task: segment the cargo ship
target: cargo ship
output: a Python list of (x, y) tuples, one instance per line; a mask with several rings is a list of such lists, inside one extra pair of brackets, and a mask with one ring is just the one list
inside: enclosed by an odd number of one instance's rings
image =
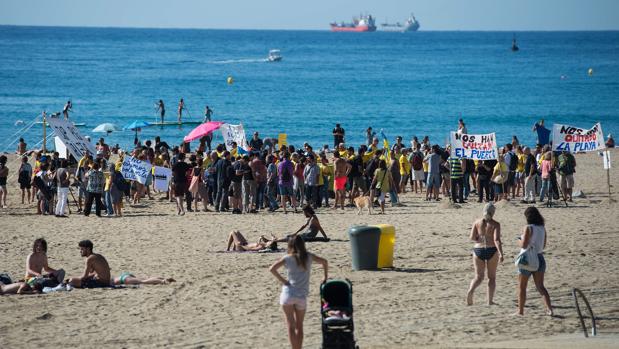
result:
[(378, 28), (379, 31), (400, 32), (407, 32), (416, 31), (420, 28), (420, 23), (418, 22), (413, 14), (411, 14), (404, 24), (399, 23), (391, 24), (386, 22), (381, 24)]
[(338, 23), (334, 22), (330, 24), (331, 28), (331, 31), (336, 32), (372, 32), (376, 31), (375, 19), (370, 15), (362, 15), (358, 17), (354, 17), (352, 23), (343, 23), (345, 22)]

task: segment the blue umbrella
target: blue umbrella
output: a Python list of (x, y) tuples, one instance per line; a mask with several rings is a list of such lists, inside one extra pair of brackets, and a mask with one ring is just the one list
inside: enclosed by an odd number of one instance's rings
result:
[(124, 130), (136, 130), (140, 128), (150, 126), (150, 123), (143, 121), (136, 120), (131, 123), (123, 127)]
[(150, 126), (148, 122), (136, 120), (131, 123), (123, 127), (124, 130), (133, 130), (135, 131), (135, 135), (134, 144), (138, 144), (138, 139), (137, 134), (140, 129), (140, 128)]

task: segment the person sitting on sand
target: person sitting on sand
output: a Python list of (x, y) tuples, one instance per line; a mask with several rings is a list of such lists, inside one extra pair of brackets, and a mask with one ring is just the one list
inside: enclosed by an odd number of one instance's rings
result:
[(131, 273), (127, 272), (122, 272), (119, 277), (112, 278), (112, 285), (138, 285), (142, 284), (149, 285), (157, 285), (168, 284), (176, 281), (172, 278), (154, 277), (148, 277), (142, 278), (138, 277)]
[(483, 211), (483, 218), (476, 220), (473, 224), (470, 234), (470, 239), (475, 241), (473, 252), (473, 262), (476, 276), (471, 282), (467, 295), (467, 305), (473, 305), (473, 294), (475, 289), (480, 285), (484, 278), (484, 269), (487, 269), (488, 277), (488, 287), (487, 296), (488, 305), (494, 305), (493, 301), (496, 285), (496, 272), (499, 260), (502, 263), (504, 259), (503, 255), (502, 246), (500, 237), (501, 229), (499, 222), (495, 221), (493, 218), (496, 208), (491, 202), (485, 205)]
[(110, 287), (110, 268), (108, 262), (102, 255), (93, 253), (93, 243), (89, 240), (82, 240), (77, 244), (80, 248), (80, 253), (82, 257), (86, 257), (86, 263), (84, 272), (81, 277), (73, 277), (68, 280), (68, 284), (77, 288), (93, 288)]
[[(313, 208), (309, 205), (305, 205), (303, 208), (303, 212), (306, 218), (308, 218), (307, 222), (303, 225), (294, 233), (287, 236), (283, 238), (278, 239), (274, 237), (274, 240), (278, 242), (286, 242), (291, 238), (298, 235), (305, 241), (309, 241), (315, 239), (320, 231), (325, 241), (329, 241), (330, 240), (321, 225), (317, 217)], [(303, 233), (299, 232), (303, 231)]]
[(248, 243), (247, 239), (242, 235), (240, 231), (236, 230), (231, 232), (228, 239), (226, 251), (230, 251), (231, 247), (233, 251), (243, 252), (248, 251), (258, 251), (266, 249), (277, 250), (277, 242), (274, 240), (270, 240), (263, 236), (262, 235), (257, 243)]
[[(66, 272), (62, 269), (55, 270), (48, 265), (47, 250), (47, 241), (43, 238), (37, 238), (33, 244), (32, 253), (27, 256), (26, 263), (26, 274), (24, 278), (25, 282), (34, 289), (36, 284), (41, 287), (49, 286), (52, 287), (60, 283), (62, 283)], [(42, 274), (45, 272), (49, 274)]]

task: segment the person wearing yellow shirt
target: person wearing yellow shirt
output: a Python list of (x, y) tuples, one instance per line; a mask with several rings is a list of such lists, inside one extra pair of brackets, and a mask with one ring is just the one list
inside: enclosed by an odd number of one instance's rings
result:
[(331, 163), (330, 165), (328, 159), (325, 154), (324, 156), (321, 156), (319, 165), (320, 171), (320, 176), (319, 180), (321, 201), (320, 206), (329, 207), (329, 191), (333, 176), (333, 167)]
[(515, 196), (519, 197), (521, 188), (524, 196), (524, 180), (526, 176), (524, 174), (526, 155), (524, 154), (522, 146), (519, 145), (516, 147), (517, 165), (515, 176), (516, 183)]
[(408, 158), (408, 150), (405, 148), (403, 148), (399, 157), (400, 171), (400, 176), (401, 178), (399, 183), (401, 192), (404, 193), (406, 192), (406, 185), (411, 172), (411, 164)]

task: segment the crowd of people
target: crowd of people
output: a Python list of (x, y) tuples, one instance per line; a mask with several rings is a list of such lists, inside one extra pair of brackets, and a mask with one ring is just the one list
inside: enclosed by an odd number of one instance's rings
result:
[[(211, 149), (212, 135), (202, 137), (193, 152), (187, 142), (172, 147), (158, 137), (136, 145), (131, 151), (124, 152), (116, 147), (110, 148), (102, 137), (96, 144), (97, 154), (87, 154), (73, 162), (60, 158), (58, 152), (48, 155), (36, 150), (29, 159), (24, 143), (17, 147), (22, 156), (17, 178), (22, 194), (22, 204), (36, 202), (37, 213), (66, 217), (70, 198), (78, 205), (78, 211), (88, 216), (94, 203), (96, 216), (122, 216), (124, 204), (139, 204), (144, 197), (151, 199), (155, 189), (152, 173), (144, 183), (124, 180), (121, 169), (123, 158), (128, 155), (152, 165), (170, 168), (173, 176), (165, 193), (166, 198), (175, 203), (177, 214), (202, 210), (239, 214), (281, 210), (295, 212), (307, 202), (314, 208), (327, 207), (343, 209), (354, 206), (354, 198), (368, 195), (384, 214), (386, 197), (393, 206), (403, 206), (398, 196), (409, 191), (423, 196), (428, 201), (446, 198), (455, 203), (466, 203), (472, 195), (479, 202), (520, 199), (524, 203), (534, 203), (550, 198), (571, 201), (576, 167), (575, 157), (570, 152), (552, 152), (549, 144), (521, 145), (515, 135), (512, 142), (500, 147), (497, 159), (480, 161), (452, 156), (449, 145), (432, 144), (427, 136), (420, 141), (415, 136), (407, 146), (401, 136), (397, 136), (393, 145), (381, 144), (370, 126), (367, 131), (367, 143), (355, 148), (344, 143), (345, 130), (338, 124), (333, 131), (335, 147), (331, 150), (327, 144), (317, 151), (307, 142), (300, 149), (290, 145), (278, 145), (275, 139), (261, 139), (256, 131), (249, 143), (250, 149), (241, 149), (234, 141), (229, 148), (221, 143)], [(6, 183), (9, 173), (5, 155), (0, 159), (0, 205), (6, 208)], [(466, 133), (464, 122), (460, 120), (458, 132)], [(115, 162), (111, 161), (113, 153), (119, 154)]]

